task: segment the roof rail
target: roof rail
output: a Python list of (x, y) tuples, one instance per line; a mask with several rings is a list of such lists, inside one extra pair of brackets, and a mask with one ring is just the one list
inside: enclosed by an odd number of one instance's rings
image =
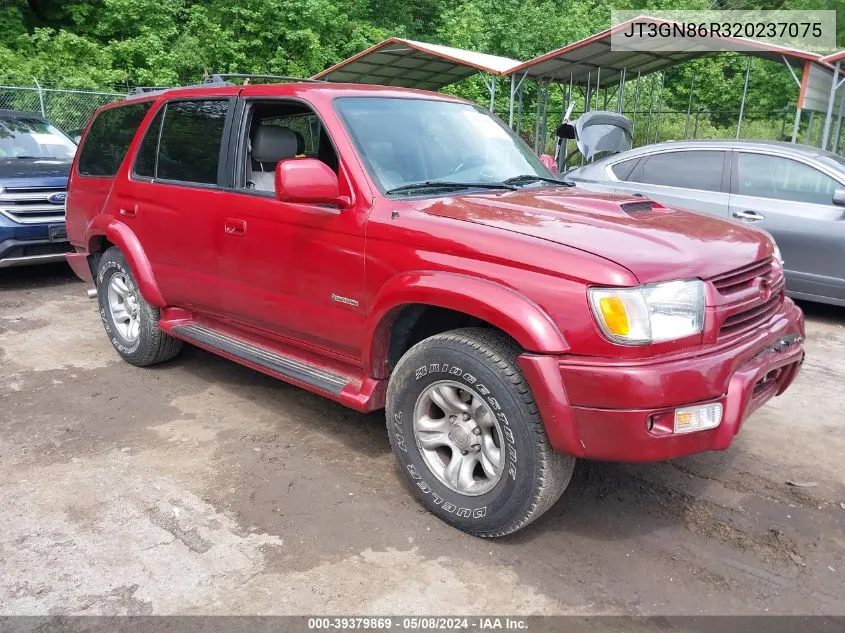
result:
[(323, 80), (288, 76), (283, 75), (263, 74), (231, 73), (225, 74), (215, 73), (206, 77), (205, 83), (222, 83), (231, 78), (256, 79), (268, 79), (295, 82), (320, 83), (327, 83)]
[(144, 94), (150, 92), (156, 92), (171, 89), (171, 87), (159, 86), (136, 86), (130, 90), (129, 95), (132, 96)]
[(221, 86), (232, 86), (232, 83), (222, 79), (218, 79), (216, 75), (211, 78), (205, 80), (201, 83), (196, 83), (183, 86), (157, 87), (142, 86), (133, 88), (126, 97), (128, 99), (144, 95), (153, 95), (162, 93), (169, 90), (199, 88), (207, 88), (212, 85)]

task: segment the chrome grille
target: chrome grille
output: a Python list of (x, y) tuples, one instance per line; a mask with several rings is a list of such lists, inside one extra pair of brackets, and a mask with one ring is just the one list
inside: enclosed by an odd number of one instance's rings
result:
[(0, 192), (0, 213), (15, 222), (24, 224), (45, 223), (59, 223), (65, 220), (65, 202), (57, 204), (49, 202), (48, 198), (54, 194), (67, 192), (64, 188), (6, 188)]

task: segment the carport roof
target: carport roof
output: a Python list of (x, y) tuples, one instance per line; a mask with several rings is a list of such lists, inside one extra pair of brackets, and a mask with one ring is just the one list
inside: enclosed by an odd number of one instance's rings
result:
[(744, 38), (708, 37), (708, 45), (719, 44), (721, 51), (706, 50), (674, 51), (666, 49), (666, 38), (655, 39), (649, 50), (611, 50), (611, 35), (624, 30), (632, 23), (647, 21), (658, 23), (668, 22), (645, 16), (640, 16), (584, 39), (532, 59), (513, 69), (513, 73), (526, 73), (534, 78), (569, 82), (571, 76), (574, 83), (585, 84), (589, 76), (594, 86), (599, 67), (601, 70), (601, 86), (617, 83), (623, 68), (628, 78), (639, 73), (646, 74), (667, 68), (691, 59), (724, 51), (734, 51), (779, 62), (786, 60), (802, 65), (807, 62), (821, 62), (821, 56), (813, 53)]
[(313, 78), (336, 82), (365, 83), (435, 90), (480, 72), (496, 75), (503, 75), (520, 65), (520, 61), (478, 52), (398, 38), (390, 38), (317, 74)]
[(822, 58), (822, 62), (823, 61), (830, 64), (834, 64), (838, 61), (842, 62), (845, 58), (845, 50), (843, 50), (838, 52), (834, 53)]

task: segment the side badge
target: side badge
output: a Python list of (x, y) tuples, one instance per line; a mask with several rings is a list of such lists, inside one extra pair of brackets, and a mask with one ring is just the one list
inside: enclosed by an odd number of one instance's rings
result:
[(331, 296), (331, 300), (337, 302), (356, 307), (360, 304), (357, 300), (345, 297), (332, 293)]

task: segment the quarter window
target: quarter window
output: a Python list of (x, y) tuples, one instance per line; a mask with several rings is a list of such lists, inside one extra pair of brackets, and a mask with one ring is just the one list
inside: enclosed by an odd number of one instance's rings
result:
[(622, 181), (627, 181), (639, 158), (637, 157), (619, 162), (611, 166), (611, 169), (617, 178)]
[(832, 204), (833, 193), (839, 186), (836, 181), (815, 168), (794, 160), (775, 156), (751, 153), (739, 153), (738, 162), (738, 177), (737, 192), (742, 195), (827, 205)]
[(697, 190), (714, 191), (721, 191), (721, 186), (724, 163), (725, 152), (719, 151), (677, 151), (657, 154), (647, 157), (640, 173), (631, 179), (641, 183)]
[(170, 102), (166, 106), (160, 134), (154, 178), (202, 184), (216, 184), (217, 180), (223, 132), (229, 105), (228, 100)]
[(147, 101), (119, 106), (102, 111), (91, 124), (83, 142), (79, 157), (77, 170), (81, 176), (111, 177), (116, 174), (122, 162), (142, 120), (149, 110), (152, 102)]

